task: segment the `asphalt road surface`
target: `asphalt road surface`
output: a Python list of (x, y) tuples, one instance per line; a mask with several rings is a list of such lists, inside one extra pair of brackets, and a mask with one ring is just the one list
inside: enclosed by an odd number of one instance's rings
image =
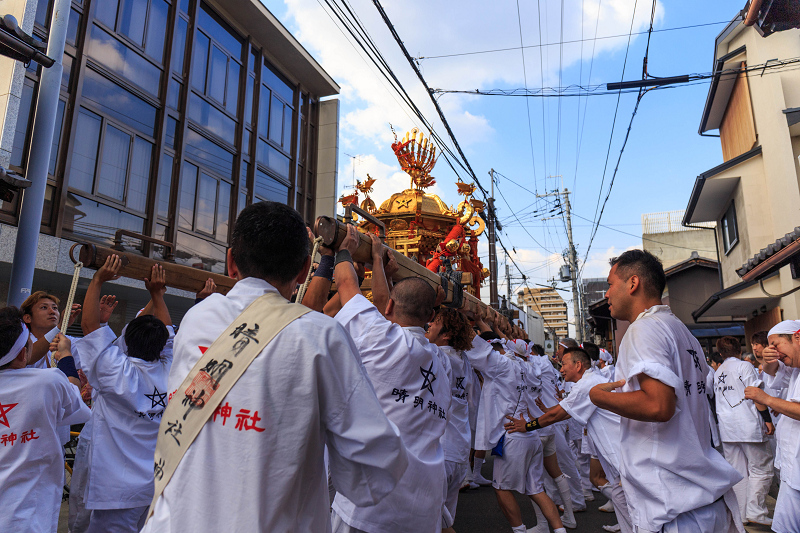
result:
[[(491, 486), (460, 492), (454, 527), (457, 533), (511, 533), (511, 528), (501, 511), (496, 499), (493, 488)], [(578, 528), (568, 532), (603, 532), (602, 525), (616, 524), (616, 517), (614, 513), (605, 513), (598, 511), (598, 507), (606, 503), (607, 499), (598, 492), (593, 492), (595, 500), (587, 503), (587, 511), (575, 514)], [(533, 527), (536, 523), (534, 512), (529, 498), (517, 494), (516, 497), (522, 513), (523, 521), (527, 527)], [(483, 467), (482, 473), (487, 479), (491, 479), (492, 466), (491, 461), (487, 453), (487, 460)]]

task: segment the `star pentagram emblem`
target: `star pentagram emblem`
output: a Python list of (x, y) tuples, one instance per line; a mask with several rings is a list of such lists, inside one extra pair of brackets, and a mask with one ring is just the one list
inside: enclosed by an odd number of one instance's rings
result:
[(145, 396), (151, 400), (152, 404), (151, 408), (156, 408), (154, 407), (161, 406), (166, 408), (165, 400), (167, 396), (167, 393), (160, 393), (154, 385), (154, 390), (152, 394), (145, 394)]
[(432, 383), (436, 380), (436, 376), (432, 371), (433, 362), (432, 361), (427, 371), (423, 367), (419, 367), (424, 380), (423, 384), (420, 390), (428, 389), (433, 395)]
[(407, 198), (405, 199), (401, 199), (397, 200), (397, 203), (399, 207), (405, 208), (409, 208), (410, 204), (412, 200), (411, 198)]
[(726, 374), (722, 373), (718, 378), (718, 383), (721, 384), (725, 384)]
[(463, 383), (465, 377), (456, 377), (456, 388), (464, 390), (465, 389)]
[(17, 403), (3, 405), (1, 402), (0, 404), (0, 424), (7, 426), (5, 427), (10, 427), (7, 417), (7, 413), (16, 406), (19, 404)]

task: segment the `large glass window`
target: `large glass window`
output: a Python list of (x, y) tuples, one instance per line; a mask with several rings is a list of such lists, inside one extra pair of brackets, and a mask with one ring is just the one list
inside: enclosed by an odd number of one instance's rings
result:
[(164, 0), (103, 0), (96, 3), (96, 19), (112, 30), (123, 36), (131, 43), (159, 63), (163, 62), (164, 46), (169, 6)]
[(98, 26), (93, 26), (88, 37), (86, 49), (89, 56), (95, 59), (116, 73), (154, 95), (158, 94), (161, 77), (161, 70), (107, 32)]
[(151, 137), (154, 135), (156, 115), (156, 108), (100, 74), (88, 68), (85, 70), (82, 96), (99, 107), (101, 111)]
[(90, 195), (96, 195), (107, 201), (140, 213), (145, 214), (153, 147), (152, 143), (86, 109), (80, 109), (77, 119), (77, 128), (80, 133), (80, 138), (74, 142), (69, 187)]
[(203, 234), (220, 241), (227, 241), (231, 190), (231, 185), (227, 181), (221, 180), (193, 164), (185, 162), (182, 170), (179, 215), (179, 227), (191, 231)]

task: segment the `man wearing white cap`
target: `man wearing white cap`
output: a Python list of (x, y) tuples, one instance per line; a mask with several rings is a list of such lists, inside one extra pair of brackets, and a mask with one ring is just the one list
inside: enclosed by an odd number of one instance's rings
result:
[[(13, 307), (0, 308), (0, 445), (0, 508), (4, 509), (0, 517), (0, 531), (7, 532), (17, 531), (49, 533), (57, 529), (64, 476), (63, 447), (56, 428), (88, 421), (91, 412), (83, 402), (76, 387), (71, 385), (62, 371), (57, 369), (26, 368), (32, 347), (29, 331), (22, 322), (22, 313)], [(69, 343), (65, 340), (54, 355), (56, 359), (71, 358)]]
[(601, 348), (597, 368), (602, 374), (610, 380), (614, 380), (614, 367), (612, 355), (605, 349)]
[(730, 533), (743, 531), (733, 486), (743, 478), (711, 445), (710, 408), (706, 395), (710, 370), (703, 356), (702, 348), (683, 323), (660, 300), (667, 281), (661, 261), (647, 251), (631, 250), (612, 260), (607, 296), (612, 318), (631, 322), (623, 338), (615, 371), (616, 382), (596, 385), (590, 392), (590, 400), (599, 407), (619, 414), (621, 418), (620, 445), (620, 473), (635, 532), (694, 533)]
[(791, 533), (800, 531), (800, 450), (800, 321), (786, 320), (773, 327), (768, 334), (769, 345), (763, 349), (764, 380), (767, 387), (781, 390), (785, 395), (786, 400), (771, 396), (758, 387), (747, 387), (744, 392), (745, 398), (753, 400), (783, 415), (777, 429), (777, 456), (774, 465), (780, 469), (781, 485), (777, 500), (771, 529), (777, 533)]

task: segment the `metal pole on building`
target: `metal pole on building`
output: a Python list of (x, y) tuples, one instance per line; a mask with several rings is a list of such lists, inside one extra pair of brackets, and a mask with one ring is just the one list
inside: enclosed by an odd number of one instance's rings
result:
[(19, 307), (31, 292), (38, 244), (53, 136), (63, 69), (62, 63), (71, 4), (71, 0), (55, 0), (48, 38), (47, 55), (55, 60), (55, 64), (50, 68), (42, 68), (36, 104), (36, 110), (33, 124), (26, 176), (33, 183), (22, 194), (16, 242), (9, 286), (8, 304)]
[(499, 309), (498, 284), (498, 266), (496, 250), (496, 213), (494, 207), (494, 171), (492, 168), (489, 173), (491, 177), (491, 196), (488, 200), (489, 204), (489, 217), (488, 224), (489, 228), (488, 235), (490, 280), (489, 288), (490, 292), (490, 306), (495, 309)]
[(567, 232), (569, 247), (570, 274), (572, 287), (573, 301), (573, 308), (575, 324), (576, 340), (581, 343), (584, 336), (577, 276), (578, 276), (577, 259), (577, 255), (573, 241), (571, 217), (569, 197), (569, 191), (565, 188), (562, 194), (564, 198)]

